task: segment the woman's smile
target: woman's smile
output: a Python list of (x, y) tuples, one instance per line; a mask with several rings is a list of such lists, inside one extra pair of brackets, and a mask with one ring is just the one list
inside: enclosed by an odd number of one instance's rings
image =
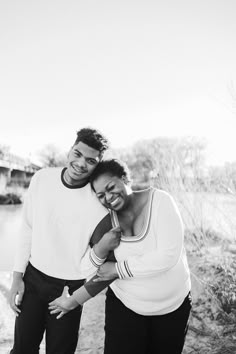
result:
[(119, 195), (118, 197), (117, 197), (112, 201), (108, 204), (112, 205), (110, 206), (114, 208), (115, 207), (119, 204), (121, 198), (120, 197)]

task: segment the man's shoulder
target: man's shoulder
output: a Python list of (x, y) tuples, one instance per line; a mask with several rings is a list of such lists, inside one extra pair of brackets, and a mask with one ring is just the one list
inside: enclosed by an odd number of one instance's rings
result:
[(30, 183), (31, 187), (36, 186), (39, 184), (42, 184), (45, 180), (45, 182), (50, 183), (51, 180), (55, 181), (57, 179), (59, 180), (61, 174), (62, 168), (54, 167), (46, 167), (48, 168), (43, 168), (37, 171), (33, 176)]
[(34, 176), (37, 178), (42, 178), (52, 176), (60, 175), (62, 171), (63, 168), (61, 167), (44, 167), (46, 168), (42, 168), (36, 172)]

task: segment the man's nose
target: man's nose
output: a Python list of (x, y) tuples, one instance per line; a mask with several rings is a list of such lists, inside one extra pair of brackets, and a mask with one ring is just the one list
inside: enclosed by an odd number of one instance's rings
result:
[(78, 159), (77, 163), (78, 161), (78, 165), (82, 168), (85, 168), (86, 166), (86, 161), (84, 157), (82, 156)]

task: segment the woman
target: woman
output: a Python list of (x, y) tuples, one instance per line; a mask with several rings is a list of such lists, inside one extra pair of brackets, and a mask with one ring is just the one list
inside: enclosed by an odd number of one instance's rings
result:
[[(91, 178), (91, 184), (100, 202), (110, 210), (110, 216), (113, 226), (119, 226), (122, 231), (120, 245), (114, 250), (115, 262), (108, 261), (101, 265), (97, 273), (98, 279), (91, 281), (77, 291), (69, 298), (63, 296), (51, 303), (50, 308), (54, 314), (62, 311), (62, 315), (88, 299), (89, 283), (94, 287), (106, 285), (110, 281), (110, 286), (106, 296), (105, 339), (105, 354), (127, 353), (144, 354), (156, 353), (163, 354), (178, 354), (182, 352), (186, 333), (191, 306), (190, 287), (190, 276), (183, 241), (183, 224), (177, 207), (173, 199), (168, 193), (154, 188), (150, 188), (140, 191), (132, 191), (128, 170), (125, 164), (114, 159), (101, 162), (94, 172)], [(101, 256), (102, 252), (101, 241), (94, 248), (94, 253), (102, 263)], [(112, 229), (111, 236), (120, 229)], [(102, 247), (106, 247), (105, 241)]]

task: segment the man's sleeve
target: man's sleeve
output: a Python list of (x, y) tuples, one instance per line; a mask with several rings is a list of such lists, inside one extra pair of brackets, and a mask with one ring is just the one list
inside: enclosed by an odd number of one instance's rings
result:
[(30, 257), (31, 252), (32, 232), (32, 220), (33, 208), (32, 197), (34, 181), (34, 176), (33, 176), (29, 187), (27, 191), (25, 196), (24, 201), (22, 212), (21, 223), (18, 234), (16, 244), (15, 253), (15, 257), (13, 270), (15, 271), (24, 273)]
[(97, 256), (93, 249), (94, 245), (99, 242), (103, 235), (107, 232), (112, 228), (112, 226), (109, 213), (99, 222), (99, 223), (95, 229), (91, 237), (90, 242), (84, 255), (81, 261), (80, 268), (81, 266), (81, 271), (84, 275), (87, 278), (91, 276), (95, 273), (96, 273), (98, 269), (106, 260), (106, 258), (102, 259)]
[(123, 279), (133, 277), (141, 277), (152, 276), (159, 272), (164, 272), (175, 266), (180, 259), (183, 248), (183, 236), (184, 232), (183, 227), (183, 223), (177, 206), (173, 198), (167, 193), (163, 192), (159, 198), (159, 200), (153, 200), (156, 215), (151, 217), (156, 219), (150, 221), (154, 224), (154, 228), (152, 224), (152, 230), (154, 230), (156, 239), (156, 249), (136, 256), (132, 256), (125, 260), (116, 263), (116, 268), (120, 279)]
[(97, 278), (96, 273), (100, 265), (104, 263), (106, 260), (115, 262), (116, 261), (113, 250), (111, 251), (106, 259), (102, 259), (98, 258), (92, 248), (95, 244), (99, 242), (103, 235), (112, 228), (111, 219), (109, 214), (104, 217), (104, 218), (97, 226), (93, 233), (91, 238), (89, 247), (83, 260), (84, 263), (87, 256), (86, 261), (89, 264), (88, 269), (90, 266), (90, 272), (95, 275), (84, 284), (85, 287), (88, 293), (93, 297), (95, 296), (103, 290), (112, 283), (114, 279), (106, 281), (98, 282), (92, 281)]

